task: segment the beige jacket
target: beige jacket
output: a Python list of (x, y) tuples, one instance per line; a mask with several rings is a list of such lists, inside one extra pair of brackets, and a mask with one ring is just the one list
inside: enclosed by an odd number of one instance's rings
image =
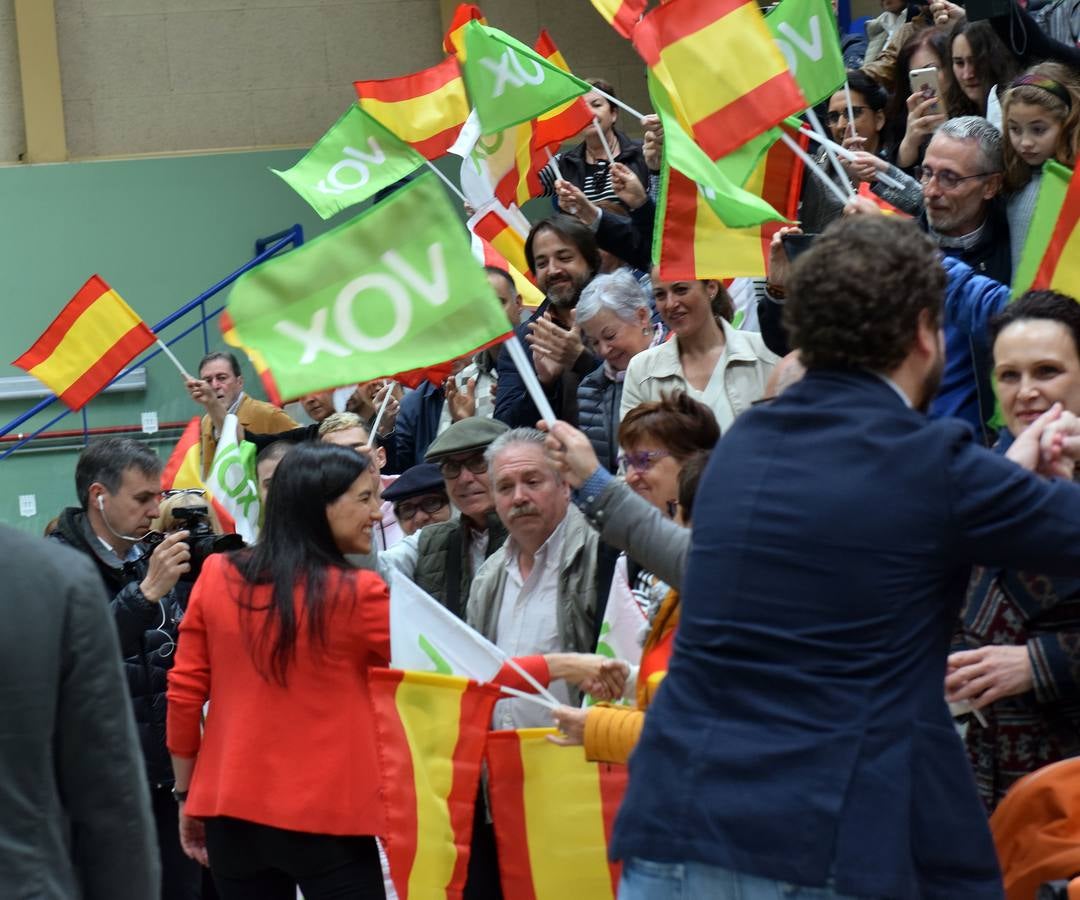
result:
[(761, 398), (770, 374), (780, 358), (766, 347), (760, 333), (735, 330), (726, 320), (722, 325), (727, 346), (705, 391), (695, 391), (686, 381), (679, 356), (677, 337), (640, 353), (631, 359), (625, 377), (620, 408), (620, 421), (632, 407), (644, 402), (659, 400), (663, 392), (670, 393), (680, 389), (685, 390), (695, 399), (706, 404), (713, 411), (722, 432), (726, 432), (737, 416), (749, 408), (753, 402)]

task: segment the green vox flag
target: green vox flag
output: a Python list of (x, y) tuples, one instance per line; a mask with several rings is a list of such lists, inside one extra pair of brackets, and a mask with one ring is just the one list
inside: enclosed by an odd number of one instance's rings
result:
[(226, 307), (239, 342), (260, 352), (284, 398), (294, 398), (311, 392), (432, 366), (471, 352), (508, 333), (508, 321), (482, 267), (471, 254), (465, 230), (436, 176), (426, 172), (385, 200), (367, 209), (349, 221), (287, 253), (268, 260), (236, 279)]
[(297, 164), (286, 171), (271, 170), (289, 184), (324, 220), (350, 206), (363, 201), (408, 175), (424, 163), (424, 158), (366, 113), (357, 103), (353, 104)]
[(766, 17), (765, 21), (784, 55), (789, 67), (809, 105), (813, 106), (830, 96), (845, 83), (846, 75), (836, 19), (832, 12), (830, 0), (783, 0)]
[(648, 78), (652, 104), (661, 121), (664, 132), (663, 163), (696, 183), (706, 202), (726, 226), (731, 228), (756, 226), (768, 221), (788, 221), (760, 196), (745, 190), (726, 174), (722, 166), (712, 161), (684, 130), (678, 122), (667, 95), (662, 86), (650, 72)]
[(560, 68), (505, 32), (485, 26), (474, 20), (465, 27), (467, 60), (462, 68), (467, 91), (480, 121), (483, 135), (490, 135), (535, 118), (568, 101), (592, 90), (591, 85)]
[(1035, 208), (1017, 268), (1013, 275), (1012, 296), (1017, 297), (1029, 290), (1042, 262), (1062, 209), (1073, 171), (1052, 159), (1043, 165), (1043, 173)]

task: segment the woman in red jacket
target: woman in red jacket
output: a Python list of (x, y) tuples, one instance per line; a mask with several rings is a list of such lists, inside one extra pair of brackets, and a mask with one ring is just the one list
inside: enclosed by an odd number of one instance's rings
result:
[[(236, 554), (210, 556), (191, 595), (168, 688), (167, 744), (173, 756), (184, 850), (210, 868), (222, 900), (294, 900), (298, 885), (307, 899), (385, 897), (375, 835), (385, 833), (367, 678), (368, 666), (387, 665), (389, 655), (387, 586), (374, 572), (351, 568), (343, 554), (369, 552), (373, 525), (381, 519), (378, 474), (364, 454), (325, 443), (306, 443), (293, 448), (276, 471), (259, 544)], [(201, 736), (202, 706), (212, 695), (212, 701)]]

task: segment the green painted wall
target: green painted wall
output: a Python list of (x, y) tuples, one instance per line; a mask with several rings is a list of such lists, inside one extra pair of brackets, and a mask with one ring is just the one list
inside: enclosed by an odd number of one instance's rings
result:
[[(325, 224), (269, 168), (288, 169), (303, 153), (299, 149), (25, 166), (0, 167), (0, 266), (4, 286), (0, 306), (0, 376), (22, 374), (8, 363), (28, 348), (86, 279), (96, 271), (151, 325), (238, 268), (253, 256), (255, 240), (300, 223), (310, 238), (352, 215), (348, 211)], [(73, 472), (82, 437), (36, 442), (0, 462), (0, 521), (37, 534), (63, 506), (74, 503)], [(160, 356), (149, 363), (147, 392), (99, 396), (86, 407), (89, 427), (139, 424), (142, 411), (156, 410), (160, 422), (187, 421), (199, 411), (189, 399), (174, 366)], [(192, 371), (203, 353), (203, 337), (198, 331), (173, 347), (182, 362)], [(36, 402), (0, 400), (0, 424), (5, 424)], [(179, 432), (170, 430), (148, 438), (166, 458)], [(37, 516), (21, 517), (18, 500), (20, 494), (36, 494)], [(64, 410), (59, 403), (18, 430), (29, 432)], [(50, 429), (82, 429), (82, 415), (73, 413)], [(247, 361), (243, 360), (246, 384), (255, 396), (264, 396)], [(216, 323), (210, 330), (210, 347), (223, 346)], [(165, 337), (176, 335), (195, 319), (174, 324)]]

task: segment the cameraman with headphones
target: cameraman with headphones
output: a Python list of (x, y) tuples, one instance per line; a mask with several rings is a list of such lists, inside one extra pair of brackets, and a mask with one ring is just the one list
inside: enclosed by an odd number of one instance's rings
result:
[(201, 877), (199, 865), (185, 856), (179, 844), (177, 808), (172, 796), (173, 776), (165, 739), (167, 672), (173, 661), (181, 609), (174, 596), (175, 584), (191, 565), (186, 531), (171, 532), (151, 552), (142, 542), (150, 535), (162, 496), (161, 483), (162, 461), (150, 447), (131, 439), (111, 438), (89, 444), (80, 455), (74, 476), (79, 507), (65, 508), (51, 537), (89, 556), (98, 569), (111, 602), (148, 777), (161, 859), (162, 879), (161, 900), (199, 900)]

